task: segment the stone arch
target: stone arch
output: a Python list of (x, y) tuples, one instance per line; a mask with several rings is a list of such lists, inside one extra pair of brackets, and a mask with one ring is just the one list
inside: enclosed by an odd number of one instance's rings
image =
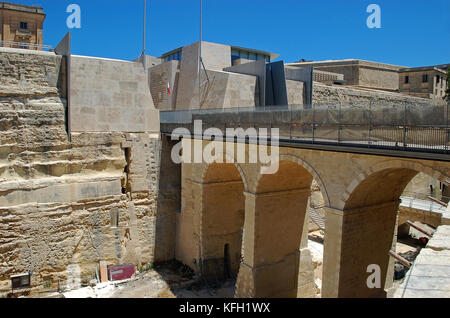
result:
[(204, 164), (203, 167), (201, 177), (202, 182), (207, 179), (207, 174), (209, 169), (211, 165), (218, 164), (228, 164), (227, 162), (233, 162), (229, 164), (236, 166), (235, 167), (238, 171), (241, 177), (241, 179), (244, 185), (245, 192), (249, 191), (249, 187), (246, 174), (244, 170), (240, 164), (235, 162), (234, 158), (229, 154), (225, 152), (224, 155), (224, 159), (225, 159), (223, 163), (218, 163)]
[(299, 158), (291, 155), (282, 154), (280, 158), (278, 171), (274, 174), (264, 174), (258, 173), (254, 187), (254, 193), (246, 193), (246, 217), (245, 221), (244, 262), (241, 266), (238, 278), (236, 296), (245, 297), (314, 297), (315, 293), (314, 276), (311, 256), (307, 251), (307, 216), (307, 208), (312, 182), (315, 176), (323, 184), (314, 169)]
[[(325, 257), (324, 282), (328, 285), (323, 291), (325, 297), (386, 297), (393, 283), (393, 270), (394, 260), (389, 255), (389, 250), (395, 248), (396, 241), (395, 237), (397, 216), (401, 195), (408, 184), (420, 171), (444, 182), (447, 177), (442, 171), (413, 160), (401, 160), (397, 159), (383, 161), (368, 168), (355, 177), (347, 186), (342, 196), (340, 206), (341, 211), (330, 211), (330, 224), (327, 223), (327, 235), (336, 239), (334, 244), (325, 245)], [(374, 288), (369, 288), (366, 281), (370, 275), (367, 271), (370, 265), (377, 265), (380, 269), (380, 280), (381, 286)]]
[(201, 199), (202, 205), (200, 216), (200, 275), (209, 282), (214, 283), (235, 278), (238, 272), (241, 259), (243, 230), (245, 215), (245, 194), (247, 183), (243, 169), (237, 163), (225, 163), (214, 162), (203, 167), (201, 183), (202, 193)]
[(431, 167), (425, 165), (419, 162), (410, 160), (386, 160), (373, 166), (369, 167), (354, 178), (351, 181), (348, 185), (339, 202), (338, 203), (338, 209), (344, 209), (351, 195), (361, 183), (368, 179), (371, 176), (375, 174), (383, 171), (394, 170), (402, 170), (402, 169), (414, 171), (416, 174), (422, 172), (440, 181), (445, 182), (448, 177), (442, 172), (438, 170)]
[[(293, 154), (280, 154), (280, 160), (278, 161), (289, 161), (297, 164), (302, 167), (312, 175), (313, 177), (318, 183), (321, 189), (322, 194), (324, 198), (325, 203), (328, 207), (330, 204), (330, 200), (328, 192), (324, 182), (323, 181), (321, 176), (320, 175), (313, 166), (306, 161), (299, 157)], [(263, 176), (260, 172), (256, 179), (255, 188), (259, 184), (260, 180), (264, 175)]]

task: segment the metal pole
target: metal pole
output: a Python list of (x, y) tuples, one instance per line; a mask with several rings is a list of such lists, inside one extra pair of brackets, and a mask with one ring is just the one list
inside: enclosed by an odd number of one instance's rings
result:
[(200, 33), (199, 52), (199, 94), (199, 108), (201, 108), (201, 79), (202, 61), (202, 14), (203, 16), (202, 9), (202, 0), (200, 0)]
[(404, 149), (406, 149), (407, 135), (407, 130), (406, 126), (407, 122), (407, 103), (405, 100), (404, 109), (404, 119), (403, 136), (403, 145)]
[(341, 110), (342, 112), (341, 108), (341, 104), (340, 102), (339, 107), (338, 128), (338, 144), (342, 143), (341, 142), (341, 131), (342, 127), (341, 116), (342, 115)]
[(313, 104), (312, 106), (313, 115), (312, 118), (312, 142), (314, 145), (315, 139), (315, 108)]
[(369, 104), (369, 114), (368, 133), (368, 147), (372, 146), (371, 145), (371, 131), (372, 115), (372, 106), (373, 100), (371, 100)]
[(449, 150), (448, 145), (449, 147), (449, 143), (450, 127), (448, 125), (448, 109), (450, 105), (450, 98), (447, 102), (447, 120), (446, 118), (447, 124), (445, 128), (446, 139), (445, 148), (446, 152), (450, 151)]
[(143, 46), (142, 57), (143, 61), (144, 69), (146, 69), (146, 58), (145, 54), (146, 48), (146, 16), (147, 4), (147, 0), (144, 0), (144, 7), (143, 24)]

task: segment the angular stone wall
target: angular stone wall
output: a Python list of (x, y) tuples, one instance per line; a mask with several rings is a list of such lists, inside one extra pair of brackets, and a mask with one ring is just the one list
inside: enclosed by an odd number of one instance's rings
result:
[(58, 86), (61, 63), (61, 58), (51, 53), (1, 49), (0, 54), (0, 292), (10, 290), (10, 275), (32, 271), (32, 283), (33, 287), (42, 287), (43, 282), (50, 280), (54, 283), (59, 279), (62, 284), (69, 279), (71, 268), (80, 268), (81, 278), (91, 278), (99, 261), (104, 259), (110, 264), (133, 263), (137, 265), (153, 262), (154, 236), (154, 223), (156, 211), (157, 181), (159, 161), (159, 137), (145, 132), (135, 134), (118, 132), (73, 133), (69, 143), (65, 125), (65, 100), (61, 98)]
[(149, 88), (148, 75), (141, 63), (80, 56), (71, 56), (70, 87), (70, 119), (72, 132), (148, 132), (159, 133), (159, 113), (154, 107)]
[[(255, 76), (217, 71), (208, 70), (209, 81), (202, 87), (201, 109), (229, 108), (238, 107), (255, 107), (259, 102), (259, 89), (257, 77)], [(194, 100), (198, 95), (198, 91), (194, 91)], [(207, 78), (204, 74), (202, 78)]]

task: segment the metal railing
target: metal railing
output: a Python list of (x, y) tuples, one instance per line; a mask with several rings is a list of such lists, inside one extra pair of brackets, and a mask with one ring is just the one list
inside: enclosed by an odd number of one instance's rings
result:
[(192, 133), (194, 120), (202, 120), (203, 130), (212, 127), (222, 129), (224, 133), (227, 128), (269, 128), (279, 128), (280, 141), (315, 144), (328, 144), (344, 146), (407, 151), (415, 152), (429, 152), (443, 154), (448, 154), (450, 150), (449, 135), (449, 106), (444, 104), (432, 105), (428, 103), (421, 104), (405, 103), (396, 107), (371, 103), (367, 105), (352, 105), (343, 107), (339, 105), (318, 105), (306, 106), (300, 105), (261, 107), (232, 108), (193, 110), (161, 111), (160, 115), (162, 132), (170, 134), (175, 128), (182, 127), (188, 128)]
[(54, 50), (52, 46), (40, 44), (36, 44), (23, 42), (3, 41), (0, 40), (0, 47), (16, 48), (25, 49), (30, 49), (45, 50), (50, 51), (50, 52)]
[(433, 193), (424, 193), (408, 191), (404, 191), (402, 195), (402, 196), (407, 197), (423, 200), (427, 200), (429, 201), (431, 200), (437, 202), (435, 201), (440, 201), (444, 203), (448, 203), (450, 201), (450, 197), (448, 196), (443, 195), (439, 193), (436, 193), (436, 191), (433, 191)]

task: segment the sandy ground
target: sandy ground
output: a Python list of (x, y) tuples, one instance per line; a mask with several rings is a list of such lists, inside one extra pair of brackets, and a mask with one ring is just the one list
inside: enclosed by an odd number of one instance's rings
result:
[(235, 281), (231, 280), (223, 283), (215, 288), (202, 284), (198, 283), (195, 276), (182, 265), (174, 263), (169, 263), (143, 273), (136, 274), (136, 277), (130, 280), (119, 282), (111, 282), (99, 284), (93, 287), (86, 287), (62, 293), (65, 298), (233, 298), (234, 292)]
[[(210, 286), (198, 282), (193, 272), (186, 267), (178, 263), (168, 263), (155, 268), (144, 273), (137, 274), (135, 278), (126, 281), (102, 283), (92, 287), (86, 287), (71, 291), (63, 292), (64, 297), (69, 298), (233, 298), (235, 285), (235, 280), (224, 282), (219, 286)], [(324, 233), (321, 231), (309, 232), (308, 246), (311, 252), (314, 266), (315, 280), (319, 292), (318, 297), (320, 297), (320, 291), (322, 283)], [(397, 253), (411, 262), (415, 259), (420, 251), (421, 247), (416, 238), (423, 236), (421, 233), (412, 229), (410, 233), (412, 237), (408, 238), (400, 238), (396, 247)], [(394, 282), (394, 286), (398, 286), (402, 280)], [(53, 297), (56, 295), (47, 295)]]

